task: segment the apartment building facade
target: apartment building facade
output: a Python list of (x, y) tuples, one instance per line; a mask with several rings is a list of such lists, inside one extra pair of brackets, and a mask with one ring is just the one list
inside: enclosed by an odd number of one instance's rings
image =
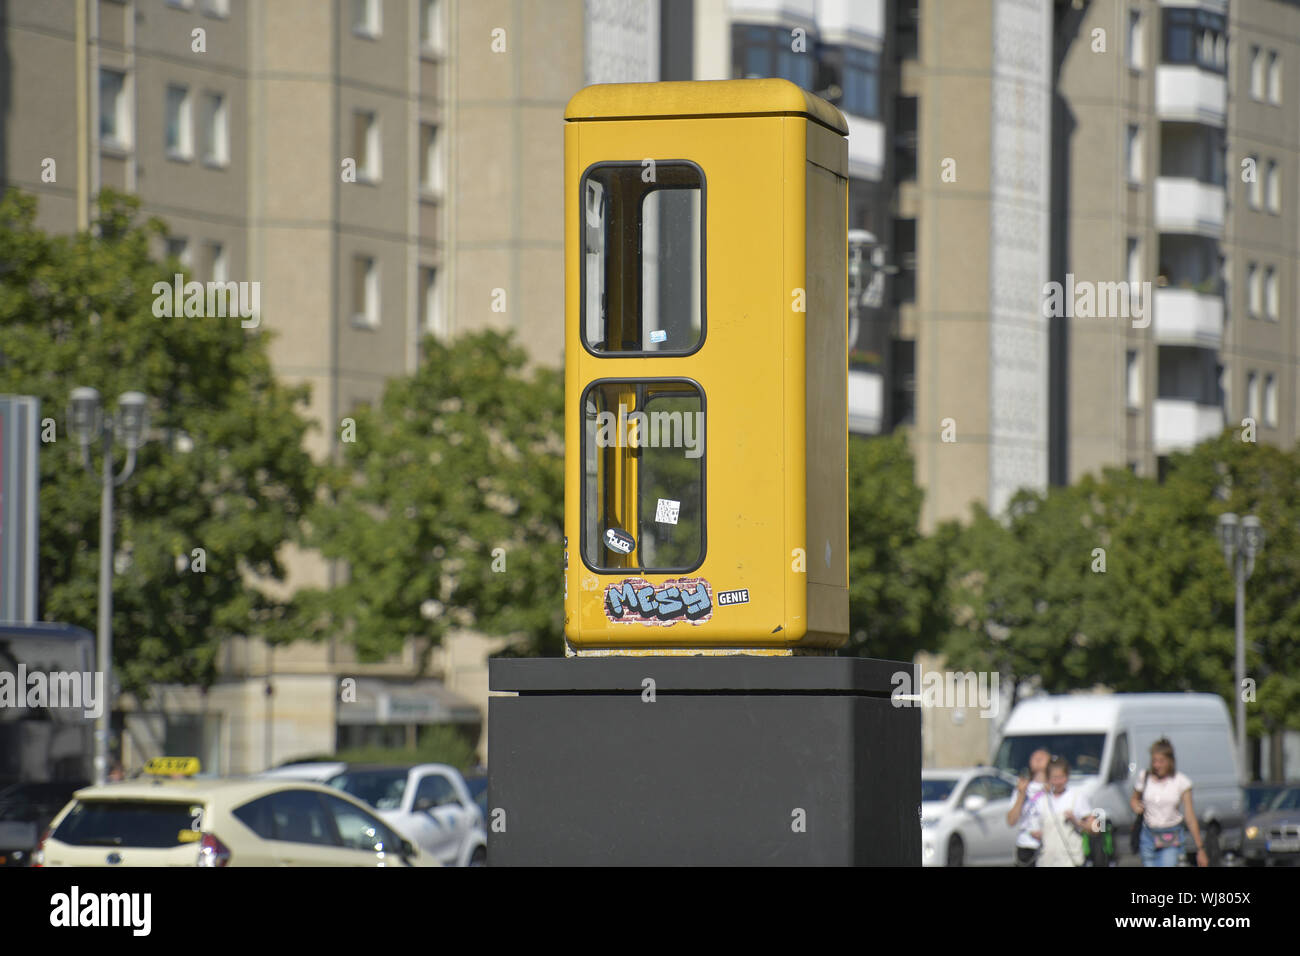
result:
[[(140, 196), (144, 213), (163, 217), (171, 232), (159, 248), (197, 278), (261, 282), (260, 331), (271, 332), (271, 360), (283, 380), (311, 385), (312, 453), (322, 458), (336, 454), (342, 421), (361, 404), (378, 401), (387, 380), (415, 369), (424, 333), (446, 336), (488, 327), (513, 329), (535, 362), (557, 366), (563, 361), (563, 108), (586, 82), (658, 79), (658, 0), (560, 0), (543, 4), (520, 0), (57, 0), (41, 4), (7, 4), (0, 12), (0, 183), (37, 194), (40, 226), (58, 233), (85, 227), (98, 190), (109, 187)], [(486, 656), (506, 642), (457, 631), (419, 667), (424, 648), (417, 640), (391, 661), (362, 664), (343, 641), (270, 648), (253, 634), (223, 647), (220, 680), (213, 688), (161, 687), (148, 707), (129, 714), (124, 741), (129, 762), (168, 750), (198, 753), (209, 767), (226, 772), (254, 771), (291, 757), (351, 746), (413, 744), (430, 725), (460, 724), (486, 755)], [(329, 585), (339, 570), (310, 553), (293, 553), (288, 588)], [(343, 677), (355, 678), (356, 701), (342, 706), (338, 687)], [(55, 160), (56, 177), (42, 176), (46, 158)]]

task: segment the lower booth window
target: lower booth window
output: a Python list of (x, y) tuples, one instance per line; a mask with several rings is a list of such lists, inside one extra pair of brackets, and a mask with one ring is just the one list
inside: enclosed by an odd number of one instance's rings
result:
[(669, 379), (597, 381), (584, 392), (582, 554), (585, 564), (594, 571), (688, 572), (697, 569), (705, 557), (704, 509), (705, 493), (705, 401), (702, 389), (694, 381)]

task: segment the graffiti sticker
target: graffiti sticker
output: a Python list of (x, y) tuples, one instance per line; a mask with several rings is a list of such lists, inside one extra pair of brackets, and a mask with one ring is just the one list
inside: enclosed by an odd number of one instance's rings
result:
[(655, 587), (642, 578), (627, 578), (617, 583), (606, 585), (604, 606), (606, 617), (612, 622), (667, 626), (683, 620), (699, 625), (711, 617), (713, 608), (711, 589), (707, 581), (701, 578), (673, 579)]

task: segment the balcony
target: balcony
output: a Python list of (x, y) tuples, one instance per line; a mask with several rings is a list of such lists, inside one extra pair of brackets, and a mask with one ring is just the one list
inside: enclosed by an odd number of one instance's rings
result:
[(849, 129), (848, 146), (849, 176), (879, 181), (883, 174), (885, 154), (884, 125), (878, 121), (845, 113)]
[(1167, 177), (1157, 177), (1155, 184), (1155, 219), (1158, 232), (1187, 233), (1221, 238), (1224, 232), (1225, 192), (1223, 187), (1202, 182), (1196, 179)]
[(1190, 65), (1160, 64), (1156, 71), (1156, 113), (1161, 120), (1201, 123), (1223, 128), (1226, 120), (1226, 80), (1224, 76)]
[(1157, 455), (1164, 455), (1176, 451), (1187, 451), (1202, 441), (1218, 436), (1224, 427), (1223, 409), (1218, 406), (1201, 404), (1193, 400), (1181, 399), (1157, 398), (1154, 403), (1153, 440), (1154, 450)]
[(1155, 305), (1154, 329), (1156, 341), (1163, 345), (1185, 345), (1217, 350), (1222, 346), (1224, 325), (1224, 303), (1220, 295), (1202, 293), (1190, 288), (1161, 288), (1154, 291)]

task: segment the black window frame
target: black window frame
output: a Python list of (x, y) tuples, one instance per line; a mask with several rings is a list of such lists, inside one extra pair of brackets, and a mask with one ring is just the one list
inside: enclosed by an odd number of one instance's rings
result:
[[(700, 209), (699, 225), (700, 239), (699, 271), (700, 277), (700, 332), (698, 340), (690, 350), (676, 350), (600, 351), (593, 348), (587, 337), (587, 273), (585, 261), (587, 253), (585, 208), (587, 183), (594, 171), (607, 168), (625, 168), (642, 169), (644, 161), (599, 161), (587, 167), (580, 178), (578, 192), (579, 216), (579, 306), (578, 323), (580, 340), (585, 351), (594, 357), (601, 359), (647, 358), (683, 358), (693, 355), (702, 348), (707, 340), (708, 328), (707, 305), (707, 251), (708, 241), (707, 210), (707, 178), (701, 164), (689, 159), (653, 159), (656, 171), (665, 167), (684, 166), (693, 169), (699, 179)], [(657, 189), (694, 189), (694, 186), (676, 186), (652, 185), (642, 196), (641, 202)], [(641, 276), (637, 276), (639, 288)]]
[[(708, 547), (707, 499), (708, 495), (707, 465), (709, 444), (706, 437), (703, 453), (700, 457), (700, 547), (698, 560), (690, 566), (662, 568), (642, 566), (624, 568), (595, 566), (587, 559), (586, 546), (590, 518), (587, 507), (589, 486), (586, 465), (588, 447), (587, 436), (586, 405), (591, 392), (601, 385), (681, 384), (693, 387), (698, 392), (706, 435), (708, 426), (707, 395), (703, 386), (692, 377), (671, 375), (652, 377), (612, 377), (595, 379), (583, 388), (579, 403), (582, 416), (579, 438), (580, 483), (579, 496), (580, 519), (578, 553), (583, 565), (595, 574), (605, 575), (690, 574), (702, 567), (707, 557)], [(640, 557), (640, 541), (636, 549)]]

